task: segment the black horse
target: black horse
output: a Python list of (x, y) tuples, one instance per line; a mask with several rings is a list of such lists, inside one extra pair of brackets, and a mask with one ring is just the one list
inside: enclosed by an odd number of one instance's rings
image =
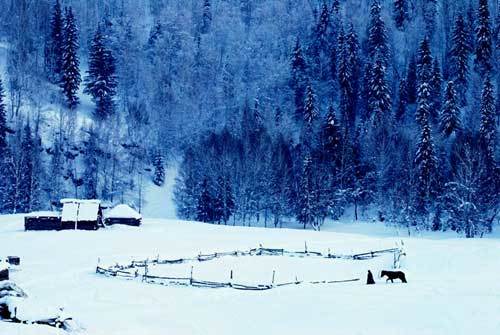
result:
[(380, 277), (382, 278), (385, 276), (387, 276), (387, 278), (386, 282), (390, 280), (391, 280), (392, 284), (394, 281), (392, 280), (396, 279), (400, 279), (403, 283), (407, 283), (406, 278), (404, 272), (400, 271), (392, 271), (382, 270), (381, 273)]

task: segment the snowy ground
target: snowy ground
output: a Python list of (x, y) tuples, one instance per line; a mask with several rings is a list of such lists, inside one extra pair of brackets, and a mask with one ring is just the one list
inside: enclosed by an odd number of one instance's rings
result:
[[(21, 255), (22, 267), (11, 276), (29, 295), (30, 306), (24, 312), (50, 313), (60, 307), (73, 316), (84, 329), (81, 334), (101, 335), (226, 334), (319, 334), (385, 334), (497, 334), (500, 327), (500, 240), (495, 238), (468, 240), (443, 235), (439, 238), (404, 238), (407, 256), (402, 268), (407, 274), (408, 284), (388, 284), (376, 277), (377, 285), (369, 286), (364, 285), (366, 271), (370, 268), (375, 275), (383, 268), (390, 268), (392, 260), (389, 256), (367, 261), (296, 259), (272, 257), (229, 258), (208, 263), (194, 264), (194, 274), (209, 279), (227, 278), (231, 268), (242, 281), (270, 281), (273, 269), (279, 282), (297, 276), (301, 279), (332, 280), (362, 277), (362, 282), (325, 285), (309, 285), (285, 287), (262, 292), (240, 291), (229, 289), (200, 289), (188, 287), (165, 287), (118, 279), (97, 276), (94, 271), (99, 257), (102, 263), (129, 261), (158, 255), (162, 258), (190, 257), (202, 252), (245, 250), (259, 245), (303, 251), (305, 240), (309, 249), (323, 252), (352, 253), (375, 249), (391, 248), (402, 238), (388, 228), (378, 228), (368, 234), (369, 224), (362, 225), (352, 234), (354, 225), (336, 226), (342, 233), (218, 226), (171, 220), (146, 220), (141, 228), (117, 226), (94, 232), (75, 231), (53, 232), (23, 232), (22, 216), (2, 216), (0, 220), (0, 255)], [(54, 334), (53, 329), (0, 323), (0, 335)], [(160, 274), (189, 271), (189, 266), (181, 265), (175, 268), (157, 268)]]

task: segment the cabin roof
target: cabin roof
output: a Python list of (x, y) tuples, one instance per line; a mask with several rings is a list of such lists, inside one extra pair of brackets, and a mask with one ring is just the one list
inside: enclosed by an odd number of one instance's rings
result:
[(142, 215), (129, 206), (124, 204), (121, 204), (116, 206), (107, 213), (106, 218), (121, 218), (119, 219), (125, 218), (129, 219), (129, 218), (138, 220), (142, 218)]
[(25, 216), (30, 218), (49, 217), (58, 217), (61, 215), (57, 212), (47, 211), (37, 211), (39, 212), (34, 212), (26, 214)]
[(100, 201), (98, 200), (91, 200), (69, 199), (62, 199), (61, 202), (63, 205), (61, 222), (90, 221), (96, 221), (99, 215)]

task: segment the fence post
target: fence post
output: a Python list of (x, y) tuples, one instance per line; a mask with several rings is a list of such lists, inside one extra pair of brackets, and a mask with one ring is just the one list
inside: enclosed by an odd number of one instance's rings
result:
[(275, 278), (275, 270), (273, 270), (272, 279), (272, 286), (274, 286)]
[(233, 276), (233, 270), (231, 270), (230, 273), (230, 279), (232, 282)]
[(193, 279), (193, 270), (194, 266), (191, 266), (190, 277), (190, 285), (192, 285)]
[(307, 247), (307, 242), (306, 241), (304, 242), (305, 254), (309, 253), (308, 252)]

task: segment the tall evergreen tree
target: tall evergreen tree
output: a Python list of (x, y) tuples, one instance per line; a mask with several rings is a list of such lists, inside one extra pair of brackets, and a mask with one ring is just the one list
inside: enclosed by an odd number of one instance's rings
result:
[(302, 48), (298, 37), (292, 54), (291, 67), (291, 87), (294, 92), (295, 112), (295, 116), (297, 120), (302, 120), (304, 113), (305, 83), (306, 85), (306, 63), (303, 54)]
[(210, 30), (212, 22), (212, 10), (210, 0), (204, 0), (203, 4), (202, 15), (201, 31), (203, 34), (207, 34)]
[(369, 82), (369, 106), (370, 118), (375, 125), (381, 125), (383, 121), (389, 117), (391, 110), (391, 99), (390, 92), (386, 78), (386, 68), (383, 61), (381, 59), (377, 59), (374, 64), (371, 72), (371, 76)]
[(48, 77), (51, 82), (55, 84), (60, 84), (61, 79), (63, 64), (64, 42), (64, 21), (60, 1), (56, 0), (53, 8), (51, 21), (50, 24), (50, 33), (47, 38), (45, 53), (45, 64)]
[(405, 78), (402, 78), (400, 82), (399, 87), (398, 104), (396, 110), (396, 115), (395, 115), (397, 120), (404, 120), (405, 116), (406, 116), (408, 101), (408, 86), (407, 82)]
[(460, 102), (462, 106), (465, 104), (468, 81), (469, 65), (469, 56), (471, 52), (471, 47), (466, 24), (464, 20), (463, 15), (459, 14), (455, 22), (452, 38), (452, 45), (450, 54), (451, 56), (450, 67), (453, 80), (461, 97)]
[(207, 178), (205, 178), (202, 183), (201, 188), (201, 192), (198, 198), (197, 210), (196, 219), (202, 222), (213, 222), (214, 212), (213, 214), (214, 208), (214, 202), (212, 194), (212, 188)]
[(96, 104), (95, 116), (99, 119), (105, 119), (114, 113), (114, 97), (116, 93), (116, 85), (117, 87), (115, 72), (116, 71), (115, 60), (110, 49), (106, 44), (105, 38), (99, 25), (92, 41), (89, 58), (89, 69), (85, 81), (85, 88), (84, 92), (91, 95)]
[(495, 104), (493, 86), (488, 76), (485, 80), (482, 92), (480, 112), (481, 112), (481, 123), (479, 132), (482, 146), (483, 145), (486, 152), (487, 162), (490, 166), (494, 165), (495, 159), (496, 136), (495, 111)]
[(408, 103), (412, 104), (416, 103), (417, 97), (417, 67), (416, 58), (415, 56), (411, 56), (409, 60), (407, 74), (406, 79), (408, 95)]
[(99, 179), (99, 157), (101, 154), (101, 150), (99, 147), (99, 143), (98, 133), (96, 129), (92, 127), (86, 132), (87, 138), (84, 142), (84, 167), (83, 178), (84, 194), (87, 199), (98, 199), (99, 197), (98, 191)]
[(433, 62), (432, 75), (430, 80), (431, 92), (431, 117), (434, 122), (438, 121), (439, 113), (441, 109), (442, 97), (442, 80), (441, 69), (438, 61), (436, 57)]
[(299, 201), (297, 211), (297, 218), (299, 222), (303, 224), (304, 230), (309, 225), (313, 226), (315, 219), (315, 212), (314, 210), (316, 193), (315, 190), (313, 178), (313, 164), (311, 156), (306, 155), (303, 161), (302, 173), (301, 175), (300, 184)]
[(493, 65), (492, 62), (492, 35), (489, 10), (488, 5), (488, 0), (479, 0), (478, 17), (478, 21), (476, 29), (476, 40), (475, 59), (476, 71), (483, 76), (487, 75), (491, 70)]
[(154, 174), (153, 175), (153, 183), (158, 186), (163, 186), (165, 182), (165, 164), (163, 154), (158, 150), (154, 156), (153, 159)]
[(71, 6), (69, 9), (66, 9), (64, 26), (64, 41), (62, 67), (62, 79), (60, 85), (63, 91), (65, 98), (66, 104), (70, 110), (75, 109), (79, 102), (78, 94), (77, 95), (81, 79), (79, 67), (78, 50), (79, 46), (78, 41), (78, 32), (75, 19)]
[(0, 78), (0, 171), (2, 171), (2, 175), (0, 178), (0, 213), (3, 213), (6, 209), (7, 196), (9, 188), (9, 184), (10, 180), (8, 164), (10, 155), (10, 152), (7, 139), (8, 134), (10, 130), (7, 123), (6, 110), (4, 99), (4, 92), (2, 80)]
[(233, 213), (235, 205), (230, 180), (228, 177), (225, 178), (221, 176), (217, 177), (216, 192), (214, 202), (214, 220), (219, 223), (221, 222), (226, 224)]
[(379, 59), (382, 63), (382, 65), (387, 66), (389, 58), (389, 51), (387, 31), (386, 27), (381, 14), (381, 7), (380, 0), (372, 0), (370, 8), (370, 19), (368, 27), (368, 53), (372, 60)]
[(405, 25), (405, 23), (408, 19), (408, 9), (407, 0), (394, 0), (393, 3), (393, 16), (395, 24), (395, 25), (399, 30), (403, 30)]
[(428, 212), (433, 199), (435, 199), (436, 193), (437, 171), (437, 160), (435, 153), (434, 146), (431, 133), (431, 129), (428, 120), (424, 117), (421, 123), (421, 132), (416, 154), (415, 159), (417, 178), (416, 208), (418, 213), (425, 216)]
[(20, 184), (20, 199), (18, 212), (27, 213), (37, 209), (39, 204), (39, 190), (40, 184), (39, 175), (37, 175), (37, 166), (34, 165), (38, 162), (35, 156), (39, 154), (36, 150), (36, 145), (29, 122), (24, 128), (21, 146), (21, 158), (23, 170), (21, 175)]
[(458, 101), (457, 94), (454, 88), (454, 82), (450, 80), (447, 84), (445, 91), (443, 109), (441, 113), (440, 125), (440, 129), (444, 136), (448, 137), (461, 128), (460, 115), (460, 110), (458, 106)]
[(425, 0), (422, 2), (423, 6), (423, 17), (425, 25), (426, 31), (426, 36), (434, 36), (434, 32), (436, 28), (437, 5), (437, 0)]

